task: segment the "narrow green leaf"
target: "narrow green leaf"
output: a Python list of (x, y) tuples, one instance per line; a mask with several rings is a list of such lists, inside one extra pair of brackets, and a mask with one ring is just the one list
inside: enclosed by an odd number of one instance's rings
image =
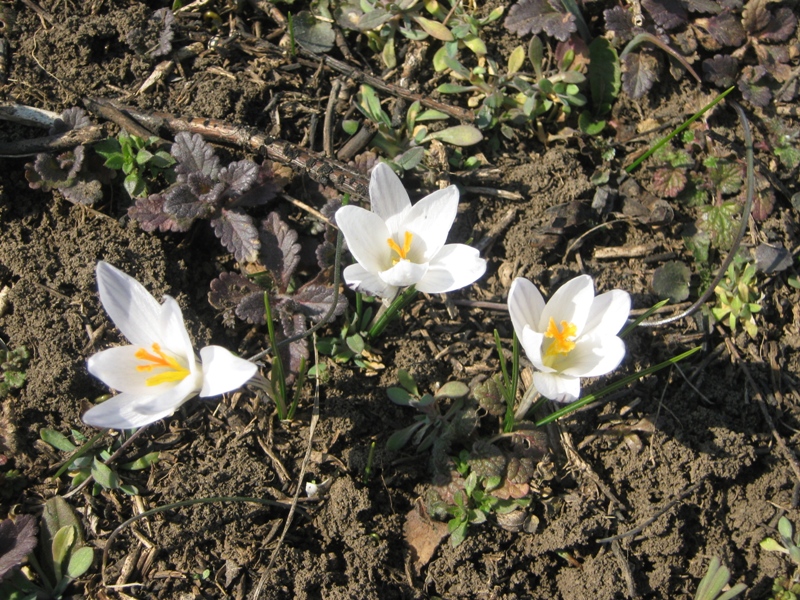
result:
[(62, 571), (62, 562), (66, 559), (69, 550), (75, 540), (76, 535), (74, 526), (67, 525), (58, 530), (52, 541), (52, 554), (55, 577), (56, 582), (61, 579)]
[(436, 39), (445, 42), (449, 42), (454, 40), (454, 37), (452, 33), (446, 26), (439, 22), (419, 16), (412, 17), (423, 29), (427, 33)]
[(75, 450), (76, 446), (62, 434), (54, 430), (47, 428), (42, 428), (40, 431), (40, 438), (46, 443), (64, 452), (71, 452)]
[(115, 489), (119, 487), (119, 479), (116, 473), (106, 465), (95, 458), (92, 467), (92, 474), (95, 480), (103, 487), (107, 489)]
[(456, 146), (464, 147), (476, 144), (483, 140), (483, 136), (480, 130), (471, 125), (459, 125), (453, 127), (447, 128), (443, 130), (431, 133), (427, 137), (427, 139), (437, 139), (443, 142)]
[(396, 404), (403, 406), (408, 406), (411, 400), (411, 395), (405, 390), (401, 388), (397, 387), (391, 387), (387, 389), (387, 394), (390, 400)]
[(522, 67), (525, 60), (525, 49), (521, 46), (517, 46), (508, 57), (508, 75), (515, 75)]
[(93, 549), (87, 546), (84, 546), (71, 554), (67, 568), (67, 575), (71, 578), (76, 579), (85, 573), (91, 566), (93, 561), (94, 555)]
[(397, 376), (399, 382), (403, 388), (415, 396), (420, 396), (419, 391), (416, 383), (413, 377), (409, 372), (404, 369), (398, 369)]
[(464, 383), (456, 381), (448, 382), (439, 388), (435, 395), (436, 398), (448, 398), (453, 399), (466, 396), (469, 392), (469, 387)]
[(120, 468), (126, 470), (141, 470), (147, 468), (159, 460), (160, 452), (158, 451), (154, 451), (143, 456), (131, 462), (120, 465)]

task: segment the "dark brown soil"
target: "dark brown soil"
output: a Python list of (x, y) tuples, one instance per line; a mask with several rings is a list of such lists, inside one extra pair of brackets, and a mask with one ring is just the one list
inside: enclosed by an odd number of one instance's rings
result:
[[(773, 578), (791, 573), (789, 561), (758, 547), (783, 514), (799, 524), (797, 453), (800, 397), (795, 386), (800, 357), (800, 292), (787, 285), (785, 273), (760, 278), (764, 299), (756, 339), (718, 327), (708, 331), (692, 317), (662, 328), (638, 329), (627, 338), (628, 354), (621, 370), (604, 381), (651, 366), (699, 344), (703, 350), (677, 367), (648, 377), (553, 425), (552, 475), (526, 510), (540, 520), (535, 533), (513, 533), (491, 521), (471, 527), (465, 542), (453, 549), (445, 540), (417, 573), (404, 530), (409, 512), (432, 484), (427, 456), (384, 451), (386, 440), (397, 428), (411, 424), (415, 411), (391, 404), (386, 395), (399, 367), (412, 371), (424, 390), (454, 378), (468, 383), (499, 371), (491, 331), (509, 340), (512, 330), (507, 313), (460, 304), (448, 308), (440, 297), (420, 297), (375, 346), (386, 369), (371, 377), (352, 365), (329, 364), (330, 378), (320, 386), (320, 414), (305, 482), (297, 483), (308, 440), (313, 398), (310, 384), (293, 423), (279, 423), (273, 406), (258, 401), (251, 391), (187, 403), (176, 415), (149, 428), (120, 463), (158, 449), (162, 458), (149, 470), (122, 475), (142, 492), (137, 498), (111, 490), (92, 497), (89, 487), (69, 498), (98, 554), (93, 568), (69, 588), (78, 597), (184, 598), (249, 598), (266, 568), (287, 516), (287, 508), (223, 501), (167, 511), (129, 527), (111, 544), (104, 586), (98, 559), (111, 531), (134, 513), (187, 498), (240, 495), (287, 502), (308, 479), (331, 484), (322, 499), (302, 501), (263, 587), (265, 598), (516, 598), (590, 600), (625, 598), (692, 598), (711, 557), (717, 556), (748, 589), (747, 598), (768, 598)], [(94, 434), (79, 418), (107, 389), (85, 370), (88, 355), (122, 341), (98, 301), (94, 276), (97, 260), (106, 260), (140, 280), (157, 298), (168, 292), (179, 301), (195, 344), (218, 343), (249, 356), (264, 347), (265, 327), (226, 329), (207, 299), (210, 281), (233, 262), (203, 223), (186, 234), (147, 234), (126, 217), (127, 201), (118, 186), (92, 209), (68, 203), (58, 192), (42, 193), (27, 186), (23, 158), (3, 158), (0, 180), (0, 289), (8, 287), (8, 305), (0, 315), (0, 337), (12, 347), (25, 345), (33, 351), (26, 386), (2, 401), (0, 452), (8, 458), (0, 473), (17, 468), (24, 484), (0, 491), (0, 515), (38, 512), (45, 499), (69, 492), (69, 478), (49, 479), (65, 456), (38, 440), (41, 427)], [(59, 112), (90, 96), (113, 98), (138, 107), (253, 126), (298, 144), (308, 131), (310, 114), (323, 118), (332, 74), (286, 58), (207, 49), (211, 33), (200, 18), (179, 25), (175, 48), (197, 39), (207, 45), (153, 92), (133, 94), (158, 61), (136, 54), (124, 40), (161, 3), (133, 1), (76, 3), (43, 0), (38, 4), (55, 17), (50, 24), (21, 2), (11, 31), (8, 83), (1, 87), (3, 99)], [(513, 277), (527, 276), (548, 293), (579, 272), (593, 275), (601, 291), (619, 287), (632, 293), (635, 308), (649, 308), (657, 299), (650, 288), (655, 253), (684, 253), (680, 227), (695, 217), (676, 205), (673, 221), (647, 224), (646, 219), (625, 219), (615, 204), (604, 220), (616, 222), (586, 234), (599, 221), (577, 217), (575, 201), (587, 210), (596, 191), (590, 177), (602, 159), (580, 136), (544, 146), (532, 134), (487, 158), (498, 169), (489, 181), (454, 177), (453, 182), (520, 192), (522, 201), (464, 193), (452, 241), (480, 240), (513, 208), (516, 216), (487, 250), (487, 276), (454, 298), (504, 303)], [(674, 126), (704, 103), (696, 86), (686, 82), (663, 87), (636, 106), (623, 98), (616, 110), (619, 130), (632, 131), (646, 118)], [(782, 194), (770, 218), (753, 226), (746, 244), (780, 240), (789, 249), (797, 247), (795, 210)], [(650, 246), (649, 256), (597, 260), (596, 248)], [(731, 111), (710, 117), (709, 126), (730, 140), (741, 139)], [(10, 141), (43, 136), (42, 130), (1, 122), (0, 138)], [(297, 172), (288, 191), (320, 207), (307, 176)], [(273, 206), (305, 230), (312, 218), (288, 203)], [(265, 36), (275, 23), (244, 2), (241, 19), (262, 21)], [(553, 209), (574, 219), (554, 232)], [(280, 123), (263, 110), (277, 94)], [(376, 442), (371, 477), (364, 475), (372, 442)], [(732, 360), (726, 337), (742, 356), (743, 365)], [(618, 143), (617, 156), (641, 149)], [(219, 150), (222, 156), (242, 158), (233, 147)], [(793, 193), (797, 182), (776, 172)], [(508, 36), (500, 26), (491, 35)]]

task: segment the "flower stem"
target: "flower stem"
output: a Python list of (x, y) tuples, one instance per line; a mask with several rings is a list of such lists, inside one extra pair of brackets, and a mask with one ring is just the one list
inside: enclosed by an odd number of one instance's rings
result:
[(367, 334), (370, 341), (374, 340), (381, 335), (393, 318), (414, 299), (417, 293), (416, 287), (412, 285), (401, 292), (392, 302), (385, 311), (379, 311), (370, 327), (368, 334)]
[(286, 402), (287, 396), (285, 375), (282, 360), (278, 349), (268, 292), (264, 292), (264, 300), (269, 339), (273, 354), (272, 367), (270, 375), (270, 380), (274, 398), (278, 412), (279, 419), (284, 421), (287, 417), (287, 411)]

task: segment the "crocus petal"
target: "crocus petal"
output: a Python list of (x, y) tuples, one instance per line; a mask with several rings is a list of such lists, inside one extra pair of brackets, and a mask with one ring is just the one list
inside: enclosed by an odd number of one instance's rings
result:
[(171, 415), (175, 409), (171, 407), (167, 408), (162, 408), (160, 412), (142, 412), (141, 408), (148, 404), (156, 403), (156, 397), (145, 397), (133, 394), (121, 393), (90, 409), (83, 415), (82, 420), (88, 425), (100, 428), (119, 429), (126, 429), (139, 428)]
[(615, 336), (623, 327), (630, 313), (631, 299), (629, 294), (622, 290), (615, 289), (595, 297), (584, 329), (584, 335), (594, 335)]
[(534, 284), (525, 278), (516, 278), (512, 283), (508, 298), (508, 307), (512, 322), (517, 338), (521, 340), (526, 326), (537, 329), (541, 320), (541, 315), (545, 306), (545, 302), (541, 294)]
[(194, 355), (193, 345), (186, 329), (181, 309), (176, 300), (169, 295), (165, 295), (163, 303), (160, 308), (159, 323), (161, 334), (156, 340), (161, 342), (164, 348), (176, 356), (183, 365), (193, 371)]
[(199, 351), (202, 363), (203, 383), (199, 396), (204, 397), (219, 395), (236, 389), (242, 386), (254, 376), (257, 370), (256, 365), (244, 359), (237, 357), (227, 350), (219, 346), (206, 346)]
[(345, 268), (343, 272), (343, 276), (346, 283), (353, 290), (391, 300), (396, 296), (398, 289), (396, 286), (392, 286), (385, 282), (378, 274), (369, 272), (359, 264), (354, 264)]
[(368, 272), (377, 273), (388, 268), (391, 264), (391, 249), (387, 241), (391, 236), (384, 220), (377, 214), (359, 207), (349, 205), (338, 209), (335, 216), (336, 222), (347, 242), (348, 247), (355, 260), (363, 266)]
[(623, 341), (618, 336), (600, 336), (595, 335), (583, 337), (577, 341), (574, 349), (565, 357), (564, 368), (559, 370), (566, 375), (585, 377), (593, 377), (603, 375), (616, 368), (624, 358), (625, 348)]
[(170, 408), (173, 413), (181, 405), (198, 394), (202, 383), (202, 375), (196, 380), (192, 377), (187, 377), (174, 386), (167, 388), (157, 396), (151, 402), (145, 403), (138, 407), (138, 411), (144, 414), (160, 414)]
[(146, 384), (146, 380), (153, 376), (154, 372), (138, 371), (135, 367), (143, 362), (134, 355), (141, 349), (137, 346), (121, 346), (107, 349), (91, 356), (87, 362), (88, 371), (112, 389), (131, 394), (138, 394), (144, 396), (148, 396), (159, 393), (153, 387)]
[(537, 329), (543, 332), (547, 330), (551, 317), (559, 327), (562, 320), (576, 325), (577, 335), (580, 336), (587, 320), (594, 296), (594, 285), (591, 277), (587, 275), (581, 275), (563, 284), (553, 295), (547, 303), (542, 313)]
[(96, 269), (100, 299), (106, 311), (119, 330), (133, 345), (147, 347), (154, 341), (160, 339), (160, 306), (156, 299), (136, 280), (102, 260)]
[(533, 372), (533, 384), (538, 392), (543, 396), (551, 400), (568, 403), (577, 400), (580, 396), (580, 379), (561, 375), (556, 373)]
[(445, 189), (436, 191), (417, 202), (408, 213), (404, 222), (399, 225), (400, 229), (407, 230), (420, 237), (425, 246), (424, 255), (420, 261), (430, 261), (438, 254), (445, 244), (449, 232), (455, 219), (458, 208), (459, 193), (457, 187), (452, 185)]
[(462, 244), (450, 244), (444, 246), (429, 264), (428, 270), (416, 286), (420, 292), (429, 293), (443, 293), (459, 289), (471, 284), (483, 275), (486, 269), (486, 261), (480, 257), (478, 249)]
[(369, 189), (371, 204), (371, 210), (385, 222), (389, 230), (395, 232), (397, 223), (405, 219), (405, 215), (411, 208), (410, 198), (400, 179), (386, 163), (379, 163), (374, 168), (371, 174)]
[(552, 372), (555, 370), (543, 364), (542, 347), (544, 340), (544, 334), (526, 326), (520, 335), (518, 332), (518, 338), (526, 355), (536, 369), (545, 372)]
[(406, 287), (418, 283), (425, 275), (428, 269), (428, 263), (419, 264), (411, 262), (407, 260), (401, 260), (395, 265), (389, 269), (379, 273), (380, 278), (389, 285), (397, 287)]

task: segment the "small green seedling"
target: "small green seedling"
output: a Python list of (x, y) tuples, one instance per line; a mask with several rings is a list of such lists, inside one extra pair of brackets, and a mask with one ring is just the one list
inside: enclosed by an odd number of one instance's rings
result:
[[(458, 125), (430, 132), (426, 123), (448, 119), (448, 114), (432, 109), (423, 110), (419, 101), (412, 103), (407, 112), (405, 122), (397, 128), (393, 126), (391, 118), (382, 108), (379, 97), (372, 87), (362, 83), (357, 99), (357, 107), (365, 117), (377, 125), (378, 131), (372, 140), (372, 144), (383, 152), (390, 160), (389, 164), (399, 171), (410, 171), (422, 162), (426, 152), (425, 145), (434, 139), (458, 147), (466, 147), (479, 143), (483, 138), (482, 133), (473, 125)], [(352, 121), (344, 124), (354, 132)]]
[[(470, 389), (463, 383), (454, 381), (446, 383), (439, 388), (434, 395), (420, 393), (413, 376), (403, 369), (398, 369), (398, 381), (402, 387), (391, 387), (386, 391), (391, 401), (399, 405), (417, 408), (422, 414), (415, 417), (415, 423), (394, 433), (387, 442), (387, 449), (391, 451), (400, 450), (411, 440), (419, 452), (425, 451), (433, 446), (437, 439), (450, 433), (458, 416), (464, 407), (464, 400)], [(440, 412), (438, 400), (453, 399), (453, 403), (444, 415)]]
[(347, 312), (339, 335), (321, 338), (317, 342), (317, 348), (319, 352), (330, 357), (339, 364), (345, 364), (351, 361), (357, 366), (368, 373), (373, 374), (386, 367), (380, 362), (380, 356), (376, 354), (370, 345), (368, 331), (373, 318), (374, 310), (372, 297), (364, 297), (357, 293), (356, 302), (356, 309), (354, 313)]
[(0, 340), (0, 399), (5, 398), (12, 389), (19, 389), (24, 386), (26, 379), (26, 369), (31, 355), (25, 346), (20, 346), (13, 350), (11, 350), (4, 344)]
[(785, 517), (781, 517), (778, 523), (778, 530), (780, 541), (769, 537), (760, 542), (761, 548), (768, 551), (786, 554), (795, 566), (795, 573), (793, 577), (781, 577), (774, 580), (773, 585), (773, 600), (797, 600), (800, 596), (800, 583), (798, 583), (798, 575), (800, 571), (800, 534), (795, 533), (793, 524)]
[(450, 535), (450, 544), (456, 548), (465, 539), (469, 525), (484, 523), (491, 514), (507, 514), (530, 504), (530, 498), (512, 498), (502, 499), (492, 495), (492, 491), (497, 489), (503, 484), (503, 477), (498, 475), (482, 476), (470, 468), (470, 452), (462, 451), (458, 457), (454, 459), (457, 472), (465, 478), (463, 490), (457, 491), (453, 496), (454, 505), (446, 505), (441, 503), (433, 509), (437, 512), (444, 511), (452, 517), (448, 520), (448, 531)]
[(701, 581), (695, 595), (695, 600), (730, 600), (738, 596), (744, 592), (747, 586), (741, 583), (737, 584), (722, 594), (722, 590), (728, 585), (730, 578), (730, 571), (726, 566), (722, 565), (717, 557), (713, 557), (710, 563), (706, 574)]
[[(115, 438), (111, 446), (104, 449), (92, 449), (93, 440), (89, 440), (77, 430), (71, 430), (72, 441), (59, 432), (44, 427), (40, 432), (40, 436), (43, 441), (58, 450), (72, 454), (65, 465), (67, 471), (72, 480), (72, 486), (77, 487), (91, 476), (94, 480), (92, 494), (97, 495), (103, 490), (111, 490), (118, 489), (128, 495), (136, 495), (140, 492), (136, 486), (122, 483), (120, 477), (116, 471), (103, 462), (109, 459), (122, 442), (119, 438)], [(119, 469), (128, 471), (143, 470), (159, 460), (159, 451), (147, 454), (131, 462), (119, 465)]]
[(168, 185), (175, 182), (175, 172), (171, 169), (176, 163), (175, 159), (169, 152), (155, 148), (160, 138), (152, 137), (146, 139), (121, 131), (116, 138), (110, 138), (95, 145), (94, 150), (105, 159), (104, 166), (114, 170), (122, 170), (125, 175), (123, 185), (125, 189), (132, 198), (143, 197), (149, 193), (148, 181), (153, 182), (162, 174)]
[(761, 302), (764, 296), (759, 291), (755, 281), (756, 267), (753, 263), (744, 261), (737, 258), (731, 263), (724, 278), (714, 290), (717, 297), (717, 305), (710, 310), (719, 323), (726, 320), (732, 332), (736, 331), (737, 323), (741, 323), (746, 332), (752, 337), (756, 336), (758, 329), (754, 315), (761, 311)]
[[(62, 497), (56, 496), (45, 503), (40, 526), (38, 552), (28, 554), (28, 561), (32, 570), (24, 569), (15, 572), (0, 584), (0, 597), (16, 600), (57, 599), (61, 598), (72, 581), (87, 572), (92, 565), (94, 557), (94, 550), (85, 543), (80, 523), (73, 510)], [(35, 534), (35, 526), (24, 533), (29, 537)], [(32, 548), (36, 545), (34, 539), (27, 539), (28, 547)]]

